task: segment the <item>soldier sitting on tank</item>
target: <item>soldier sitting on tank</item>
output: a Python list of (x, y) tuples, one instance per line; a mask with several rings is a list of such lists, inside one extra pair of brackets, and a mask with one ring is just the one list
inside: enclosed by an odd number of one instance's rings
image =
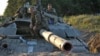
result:
[(36, 22), (35, 18), (36, 10), (35, 12), (34, 7), (31, 6), (28, 10), (28, 13), (32, 14), (31, 15), (31, 20), (29, 28), (30, 26), (30, 32), (33, 37), (34, 35), (34, 33), (33, 28), (35, 24), (35, 20)]
[(37, 11), (36, 6), (32, 7), (30, 7), (30, 10), (29, 8), (31, 15), (31, 20), (30, 27), (31, 31), (30, 31), (32, 35), (32, 36), (37, 37), (38, 37), (39, 33), (39, 31), (41, 28), (41, 21), (40, 16)]
[[(48, 8), (44, 11), (47, 12), (49, 14), (51, 14), (57, 16), (56, 10), (53, 8), (52, 9), (52, 4), (48, 4), (47, 7)], [(57, 23), (57, 18), (50, 18), (45, 20), (49, 21), (48, 22), (48, 24), (52, 24)]]

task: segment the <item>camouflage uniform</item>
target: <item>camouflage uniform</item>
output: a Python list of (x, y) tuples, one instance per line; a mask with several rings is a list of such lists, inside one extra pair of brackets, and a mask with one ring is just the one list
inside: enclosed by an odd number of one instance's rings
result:
[(48, 11), (47, 9), (46, 12), (53, 15), (57, 15), (56, 11), (53, 7), (52, 9)]
[[(39, 11), (35, 11), (31, 12), (31, 21), (30, 25), (32, 36), (34, 33), (34, 37), (38, 37), (39, 33), (39, 29), (40, 31), (42, 24), (41, 26), (42, 22), (41, 24), (41, 18), (38, 12)], [(33, 10), (34, 10), (34, 9), (33, 8)]]
[(35, 24), (35, 20), (36, 22), (35, 17), (35, 13), (33, 11), (33, 7), (30, 7), (29, 10), (30, 15), (31, 13), (31, 17), (30, 28), (31, 35), (34, 36), (34, 33), (33, 28)]
[[(44, 19), (48, 22), (47, 23), (53, 24), (57, 23), (57, 18), (55, 18), (45, 17), (48, 19)], [(53, 7), (51, 10), (46, 10), (46, 11), (48, 14), (57, 15), (56, 11)], [(50, 23), (50, 21), (53, 21), (53, 23)]]

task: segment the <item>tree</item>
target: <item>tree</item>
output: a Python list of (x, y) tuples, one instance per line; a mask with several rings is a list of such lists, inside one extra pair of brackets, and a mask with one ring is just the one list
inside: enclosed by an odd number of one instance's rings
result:
[(4, 13), (4, 16), (13, 16), (19, 7), (20, 7), (24, 4), (25, 0), (9, 0), (8, 3), (8, 5)]
[[(43, 7), (47, 7), (48, 2), (49, 3), (52, 3), (53, 7), (56, 8), (56, 9), (58, 13), (58, 15), (62, 15), (60, 14), (65, 15), (70, 15), (83, 14), (95, 13), (99, 13), (100, 11), (100, 0), (40, 0), (42, 1), (42, 5)], [(28, 1), (29, 3), (30, 1), (31, 5), (37, 4), (36, 3), (37, 0), (9, 0), (8, 3), (8, 5), (5, 11), (4, 15), (7, 16), (13, 16), (18, 8), (22, 6), (23, 6), (24, 3)]]

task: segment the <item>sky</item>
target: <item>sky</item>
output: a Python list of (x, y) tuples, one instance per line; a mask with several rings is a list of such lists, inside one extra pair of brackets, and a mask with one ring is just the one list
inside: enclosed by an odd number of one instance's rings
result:
[(3, 14), (8, 4), (7, 1), (9, 0), (0, 0), (0, 15), (4, 15)]

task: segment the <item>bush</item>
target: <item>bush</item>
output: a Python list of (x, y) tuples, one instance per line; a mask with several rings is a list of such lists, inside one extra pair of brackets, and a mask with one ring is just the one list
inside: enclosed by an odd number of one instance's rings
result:
[[(75, 27), (82, 30), (96, 31), (96, 32), (100, 32), (100, 22), (99, 22), (100, 21), (100, 15), (86, 15), (86, 14), (83, 14), (84, 15), (70, 16), (68, 18), (64, 18), (66, 20), (66, 23), (69, 23), (72, 24)], [(67, 20), (66, 19), (67, 19)]]

